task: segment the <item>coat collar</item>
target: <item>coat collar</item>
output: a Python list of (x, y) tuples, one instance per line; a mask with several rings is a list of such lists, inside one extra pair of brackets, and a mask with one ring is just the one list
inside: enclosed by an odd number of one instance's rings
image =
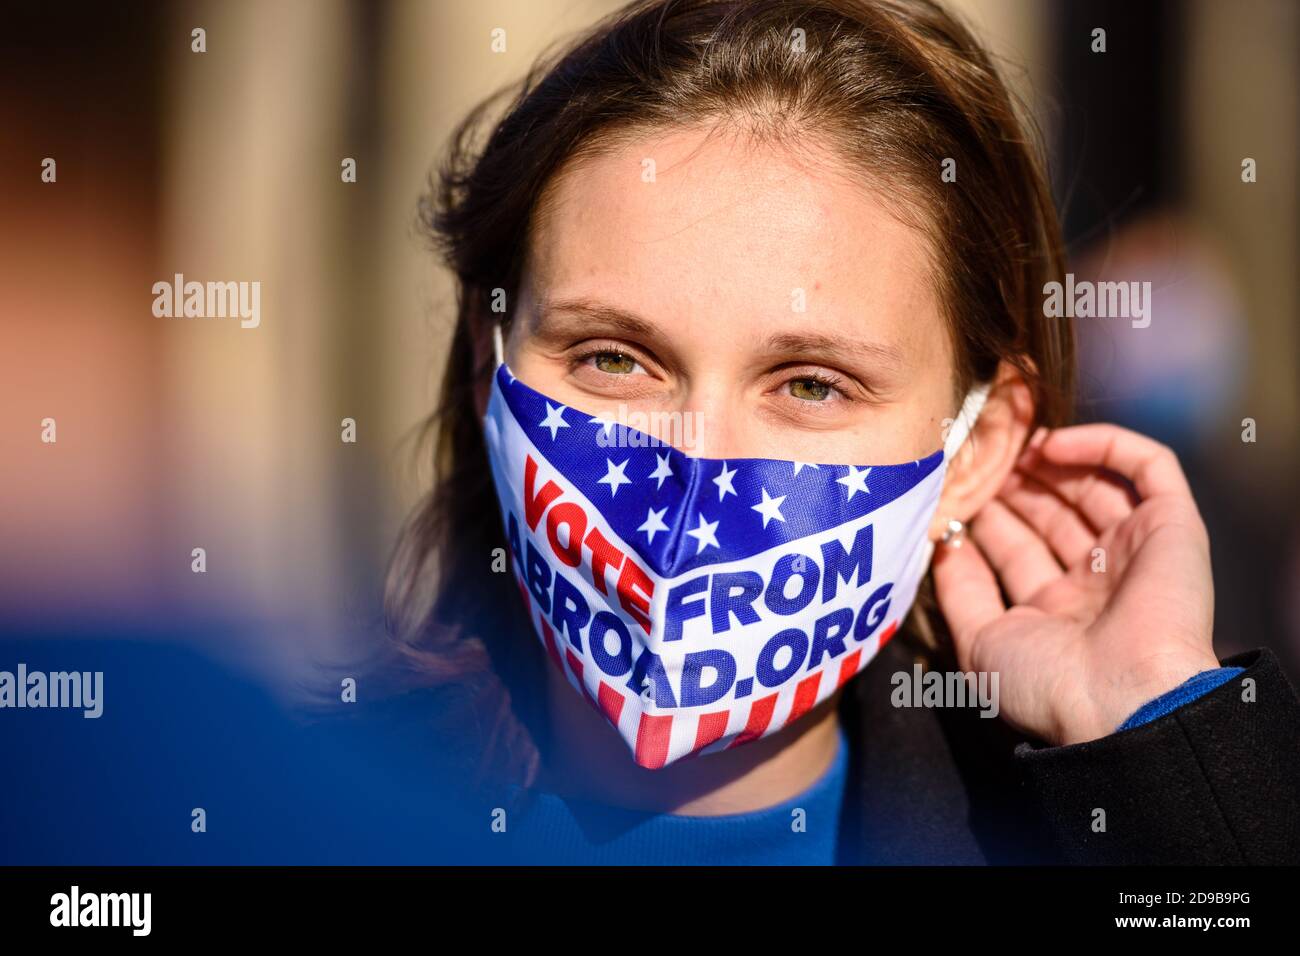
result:
[(957, 670), (950, 656), (929, 653), (902, 633), (883, 647), (866, 669), (845, 686), (838, 709), (850, 744), (850, 761), (840, 825), (837, 862), (850, 865), (1035, 863), (1054, 862), (1056, 855), (1039, 814), (1021, 782), (1011, 757), (1017, 743), (1023, 740), (1001, 719), (983, 717), (974, 709), (896, 707), (892, 702), (895, 673), (911, 673), (918, 660), (923, 669)]

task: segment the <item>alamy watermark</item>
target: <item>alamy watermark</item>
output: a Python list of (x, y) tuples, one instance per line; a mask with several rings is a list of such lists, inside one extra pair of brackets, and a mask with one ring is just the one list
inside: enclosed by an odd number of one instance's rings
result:
[(1043, 286), (1044, 301), (1043, 310), (1045, 316), (1051, 318), (1130, 318), (1134, 328), (1146, 328), (1151, 324), (1152, 290), (1150, 281), (1115, 281), (1095, 282), (1088, 280), (1076, 280), (1073, 273), (1066, 273), (1064, 284), (1053, 280)]
[[(686, 452), (698, 446), (702, 439), (704, 412), (644, 412), (630, 409), (621, 403), (615, 416), (600, 415), (593, 418), (592, 423), (600, 428), (595, 437), (597, 445), (605, 448), (670, 446)], [(614, 425), (624, 426), (616, 431)]]
[(72, 885), (68, 893), (56, 893), (51, 898), (50, 924), (54, 927), (130, 927), (134, 936), (148, 936), (151, 931), (151, 893), (82, 893), (77, 885)]
[(224, 318), (241, 318), (240, 328), (257, 328), (260, 324), (260, 281), (211, 281), (204, 283), (196, 281), (186, 281), (183, 274), (176, 273), (172, 282), (161, 281), (154, 283), (151, 290), (155, 297), (152, 310), (155, 317)]
[(890, 696), (891, 704), (897, 708), (915, 707), (946, 708), (979, 707), (982, 717), (997, 717), (999, 712), (999, 672), (945, 672), (934, 670), (924, 672), (918, 661), (911, 672), (899, 671), (892, 674), (891, 681), (895, 688)]
[(84, 718), (93, 719), (101, 716), (103, 709), (103, 672), (55, 672), (29, 671), (24, 663), (18, 663), (16, 672), (0, 671), (0, 708), (69, 708), (82, 709)]

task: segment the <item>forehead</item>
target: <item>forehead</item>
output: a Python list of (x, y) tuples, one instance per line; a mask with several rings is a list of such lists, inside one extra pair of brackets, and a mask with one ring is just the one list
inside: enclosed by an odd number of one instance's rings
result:
[(905, 337), (909, 323), (937, 317), (927, 239), (919, 230), (902, 222), (858, 175), (813, 141), (803, 141), (794, 148), (714, 129), (698, 127), (644, 134), (564, 169), (553, 181), (530, 242), (527, 283), (543, 293), (596, 295), (652, 318), (687, 315), (701, 318), (740, 314), (752, 322), (789, 319), (798, 292), (819, 320), (853, 322), (866, 316), (893, 317)]

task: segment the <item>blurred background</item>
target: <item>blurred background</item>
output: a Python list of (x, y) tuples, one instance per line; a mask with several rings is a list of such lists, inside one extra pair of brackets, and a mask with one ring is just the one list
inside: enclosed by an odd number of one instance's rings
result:
[[(479, 99), (521, 76), (539, 53), (618, 6), (617, 0), (301, 0), (86, 4), (53, 1), (10, 7), (0, 44), (5, 96), (0, 101), (0, 626), (9, 637), (105, 632), (134, 639), (197, 642), (290, 688), (307, 682), (313, 666), (378, 639), (382, 572), (399, 524), (430, 479), (411, 439), (432, 404), (455, 308), (450, 282), (414, 234), (416, 200), (453, 124)], [(1218, 655), (1269, 644), (1300, 675), (1300, 385), (1300, 212), (1297, 201), (1300, 98), (1300, 6), (1290, 0), (1102, 0), (953, 0), (993, 49), (1044, 131), (1077, 277), (1153, 281), (1154, 322), (1143, 330), (1125, 320), (1080, 320), (1082, 416), (1126, 423), (1173, 445), (1184, 458), (1215, 545)], [(261, 282), (261, 326), (245, 330), (237, 320), (155, 318), (153, 283), (185, 279)], [(42, 442), (43, 420), (55, 419), (57, 442)], [(356, 421), (356, 442), (341, 441), (343, 419)], [(56, 181), (42, 182), (44, 159), (56, 160)], [(207, 571), (192, 572), (193, 549), (202, 547)], [(1244, 159), (1255, 160), (1256, 182), (1242, 182)], [(192, 51), (194, 29), (205, 30), (206, 52)], [(505, 30), (505, 51), (492, 52), (493, 29)], [(356, 182), (341, 180), (344, 160), (355, 160)], [(1105, 53), (1093, 53), (1095, 28), (1105, 29)], [(1255, 421), (1255, 442), (1243, 442), (1243, 419)]]

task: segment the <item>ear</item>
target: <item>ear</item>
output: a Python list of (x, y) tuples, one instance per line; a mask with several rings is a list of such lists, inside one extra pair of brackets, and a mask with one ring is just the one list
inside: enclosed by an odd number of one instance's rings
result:
[(955, 518), (968, 524), (997, 493), (1012, 470), (1029, 436), (1035, 413), (1033, 393), (1018, 369), (1004, 360), (999, 366), (987, 399), (972, 431), (948, 467), (940, 500), (929, 531), (930, 540), (940, 541), (949, 520)]

